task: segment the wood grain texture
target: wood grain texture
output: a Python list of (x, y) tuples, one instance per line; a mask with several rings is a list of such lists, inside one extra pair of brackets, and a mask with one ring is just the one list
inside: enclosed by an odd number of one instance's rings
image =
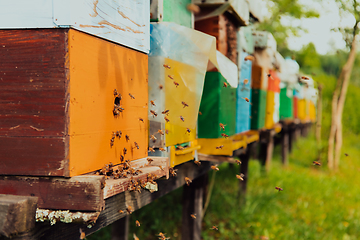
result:
[(35, 215), (37, 204), (37, 197), (29, 197), (9, 195), (4, 195), (0, 194), (0, 236), (3, 235), (7, 237), (23, 232), (30, 230), (35, 226)]
[(74, 210), (83, 211), (101, 211), (104, 207), (105, 202), (103, 198), (104, 176), (79, 176), (68, 179), (63, 178), (45, 177), (37, 178), (39, 177), (26, 177), (4, 176), (0, 176), (0, 194), (7, 194), (27, 196), (34, 196), (38, 197), (38, 207), (48, 209)]

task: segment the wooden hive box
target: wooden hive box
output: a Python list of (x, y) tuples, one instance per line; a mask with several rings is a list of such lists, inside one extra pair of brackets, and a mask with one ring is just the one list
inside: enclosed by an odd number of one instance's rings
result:
[[(226, 79), (218, 72), (206, 72), (205, 83), (203, 93), (201, 100), (200, 109), (201, 115), (199, 112), (198, 125), (198, 138), (221, 138), (223, 133), (230, 136), (235, 134), (236, 108), (236, 89), (230, 86), (224, 87), (224, 83), (227, 83)], [(225, 126), (225, 130), (220, 129), (220, 123)]]
[(150, 0), (150, 22), (173, 22), (178, 24), (189, 28), (193, 28), (194, 22), (194, 18), (193, 13), (187, 10), (187, 4), (191, 4), (191, 0)]
[(277, 74), (275, 70), (271, 70), (269, 71), (270, 77), (268, 77), (268, 88), (266, 105), (265, 126), (268, 129), (272, 129), (274, 126), (279, 120), (280, 97), (280, 79)]
[[(282, 87), (280, 91), (280, 118), (281, 120), (288, 119), (293, 119), (294, 117), (293, 91), (292, 89), (290, 90), (286, 87)], [(288, 94), (289, 90), (290, 92), (291, 90), (291, 94)]]
[(250, 125), (251, 121), (250, 117), (251, 111), (251, 103), (247, 102), (246, 99), (251, 99), (251, 83), (252, 61), (245, 61), (245, 57), (249, 55), (244, 52), (241, 55), (239, 84), (237, 90), (236, 116), (236, 133), (244, 132), (250, 130)]
[[(111, 162), (115, 164), (120, 163), (120, 156), (124, 154), (124, 148), (128, 149), (124, 159), (138, 159), (147, 156), (148, 112), (148, 89), (147, 85), (148, 69), (148, 55), (72, 29), (55, 29), (17, 30), (0, 30), (0, 37), (2, 44), (0, 51), (0, 100), (0, 151), (1, 161), (0, 174), (7, 175), (60, 176), (69, 177), (94, 171)], [(117, 131), (122, 133), (121, 138), (115, 136)]]
[(43, 28), (73, 28), (126, 46), (146, 53), (149, 53), (149, 18), (150, 6), (148, 1), (138, 0), (123, 0), (119, 1), (107, 0), (48, 0), (34, 0), (30, 1), (26, 0), (18, 0), (15, 5), (12, 1), (1, 1), (0, 6), (0, 29), (26, 29), (30, 28), (34, 29)]
[(269, 90), (268, 89), (268, 82), (269, 76), (268, 78), (269, 71), (266, 67), (262, 67), (257, 65), (252, 64), (252, 71), (251, 78), (252, 76), (251, 87), (253, 89), (261, 89), (265, 91)]
[(266, 103), (267, 99), (267, 91), (260, 89), (252, 89), (251, 96), (251, 104), (252, 102), (251, 111), (251, 129), (256, 130), (264, 128), (265, 124)]

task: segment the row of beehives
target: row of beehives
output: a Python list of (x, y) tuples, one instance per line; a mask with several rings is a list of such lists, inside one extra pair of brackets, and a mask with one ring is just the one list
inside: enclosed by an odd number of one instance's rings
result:
[[(73, 176), (94, 171), (111, 162), (116, 165), (125, 159), (133, 160), (143, 158), (149, 155), (165, 155), (170, 157), (171, 165), (176, 165), (194, 158), (201, 149), (198, 138), (222, 138), (246, 131), (251, 128), (258, 129), (264, 127), (253, 120), (263, 121), (263, 103), (277, 102), (271, 100), (263, 101), (262, 86), (265, 93), (271, 92), (264, 86), (268, 79), (278, 79), (266, 77), (274, 66), (260, 68), (265, 75), (255, 75), (256, 69), (250, 61), (245, 61), (246, 56), (252, 53), (255, 57), (254, 65), (262, 66), (259, 60), (267, 58), (255, 55), (254, 45), (261, 49), (269, 49), (266, 33), (253, 34), (251, 28), (241, 27), (239, 33), (230, 13), (223, 11), (237, 9), (233, 3), (214, 6), (215, 17), (207, 16), (198, 20), (194, 26), (208, 35), (174, 23), (150, 23), (146, 13), (150, 12), (149, 6), (143, 1), (97, 1), (83, 0), (69, 4), (69, 8), (57, 1), (37, 1), (30, 3), (26, 1), (19, 5), (2, 3), (0, 19), (5, 17), (8, 21), (0, 21), (2, 43), (1, 66), (1, 96), (0, 119), (2, 123), (0, 141), (1, 175)], [(191, 20), (194, 16), (183, 7), (182, 15)], [(223, 23), (228, 36), (224, 42), (224, 29), (218, 27)], [(244, 17), (232, 12), (245, 23)], [(250, 126), (250, 108), (252, 113)], [(220, 148), (218, 154), (223, 155)], [(234, 53), (239, 52), (239, 58)]]

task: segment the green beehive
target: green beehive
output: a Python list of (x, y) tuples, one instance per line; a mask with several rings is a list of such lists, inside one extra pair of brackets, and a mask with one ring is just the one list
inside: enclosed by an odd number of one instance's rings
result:
[(280, 92), (280, 119), (292, 119), (293, 117), (293, 98), (292, 93), (290, 97), (287, 94), (287, 88), (282, 88)]
[[(205, 81), (203, 93), (200, 106), (200, 111), (198, 121), (198, 138), (220, 138), (222, 133), (224, 133), (230, 136), (235, 134), (236, 110), (236, 88), (230, 87), (226, 80), (219, 72), (207, 72), (205, 77)], [(225, 124), (225, 132), (220, 127), (220, 123)], [(224, 88), (224, 81), (228, 84), (228, 86)]]
[(252, 89), (251, 100), (252, 105), (251, 108), (251, 129), (255, 130), (263, 128), (265, 126), (265, 122), (266, 106), (267, 91), (259, 89)]

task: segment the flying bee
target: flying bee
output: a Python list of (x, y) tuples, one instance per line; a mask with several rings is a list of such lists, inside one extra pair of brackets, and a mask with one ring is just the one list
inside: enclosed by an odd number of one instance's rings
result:
[(172, 80), (173, 80), (173, 76), (169, 75), (167, 76)]
[(219, 145), (221, 146), (217, 146), (216, 149), (223, 149), (224, 145)]
[(184, 117), (180, 116), (180, 118), (184, 123)]
[(242, 99), (243, 99), (247, 102), (251, 101), (248, 99), (250, 98), (244, 97), (246, 98), (242, 97)]
[(244, 177), (245, 175), (241, 173), (240, 175), (236, 175), (236, 178), (242, 181), (244, 181)]
[(217, 166), (213, 165), (211, 167), (212, 170), (219, 171), (219, 168)]
[(170, 68), (172, 67), (166, 64), (163, 64), (163, 68), (164, 67), (168, 69), (172, 69)]
[(188, 128), (186, 128), (186, 132), (190, 134), (191, 132), (192, 131)]
[(119, 92), (118, 94), (117, 89), (114, 89), (113, 93), (115, 97), (119, 95)]
[(309, 80), (309, 78), (305, 76), (302, 76), (301, 79), (305, 80)]
[(201, 162), (198, 160), (194, 160), (194, 163), (199, 166), (201, 165)]
[(159, 148), (160, 151), (165, 151), (167, 150), (163, 148)]
[(167, 122), (171, 121), (166, 117), (164, 117), (165, 121)]
[(153, 110), (150, 110), (150, 112), (153, 116), (154, 117), (152, 118), (157, 117), (157, 113)]
[(185, 148), (181, 146), (176, 146), (176, 149), (179, 150), (183, 150)]
[(282, 191), (283, 191), (283, 189), (279, 187), (275, 187), (275, 189), (279, 191), (279, 192)]
[(139, 118), (139, 122), (140, 121), (144, 123), (144, 119), (143, 118)]
[(192, 217), (190, 218), (196, 219), (196, 214), (195, 213), (190, 215)]
[(139, 146), (137, 142), (134, 142), (135, 147), (138, 149), (139, 149)]
[(124, 146), (123, 153), (125, 156), (127, 152), (127, 150)]
[(218, 231), (218, 228), (216, 226), (212, 226), (210, 229)]
[(182, 108), (189, 107), (189, 105), (183, 101), (182, 102), (182, 103), (184, 107)]
[(164, 133), (160, 128), (157, 132), (162, 135), (164, 135)]
[(317, 161), (313, 161), (313, 164), (319, 166), (321, 166), (321, 163)]
[(255, 59), (254, 56), (250, 55), (248, 55), (244, 58), (245, 61), (249, 61), (247, 60), (252, 61)]
[(227, 134), (223, 133), (220, 135), (225, 138), (228, 138), (229, 136)]
[(169, 114), (169, 110), (165, 110), (161, 112), (163, 113), (162, 114), (168, 115)]
[(241, 161), (237, 159), (235, 160), (238, 165), (242, 164), (241, 163)]
[(140, 227), (140, 223), (137, 219), (135, 222), (135, 223), (137, 227)]
[(129, 141), (130, 139), (131, 138), (127, 135), (125, 135), (126, 141)]
[(151, 135), (150, 139), (154, 142), (156, 142), (157, 138), (153, 135)]
[(171, 166), (169, 169), (169, 173), (173, 176), (175, 177), (177, 175), (176, 170), (177, 172), (177, 169), (173, 169)]
[(79, 230), (80, 234), (80, 239), (85, 239), (86, 235), (84, 231), (80, 228)]
[(244, 79), (243, 84), (245, 85), (250, 81), (248, 79)]
[(222, 130), (225, 131), (225, 126), (227, 126), (221, 123), (219, 125)]
[(347, 158), (349, 156), (346, 152), (345, 155)]
[(150, 102), (152, 106), (156, 106), (153, 100), (150, 100)]
[(125, 212), (123, 210), (119, 210), (119, 211), (117, 212), (121, 214)]
[(154, 160), (150, 158), (147, 158), (148, 163), (151, 164), (151, 162), (155, 161)]
[(186, 177), (184, 179), (186, 184), (189, 186), (192, 181), (190, 178)]
[(118, 137), (120, 139), (122, 135), (122, 132), (120, 131), (116, 131), (116, 135), (115, 133), (116, 137)]
[(134, 211), (133, 210), (131, 206), (128, 206), (127, 209), (126, 209), (128, 214), (130, 214)]
[(223, 84), (223, 88), (224, 86), (225, 88), (229, 86), (228, 85), (225, 81)]
[(162, 90), (163, 89), (163, 85), (161, 84), (159, 84), (159, 89)]
[(148, 153), (149, 152), (155, 152), (154, 148), (153, 147), (149, 147)]

